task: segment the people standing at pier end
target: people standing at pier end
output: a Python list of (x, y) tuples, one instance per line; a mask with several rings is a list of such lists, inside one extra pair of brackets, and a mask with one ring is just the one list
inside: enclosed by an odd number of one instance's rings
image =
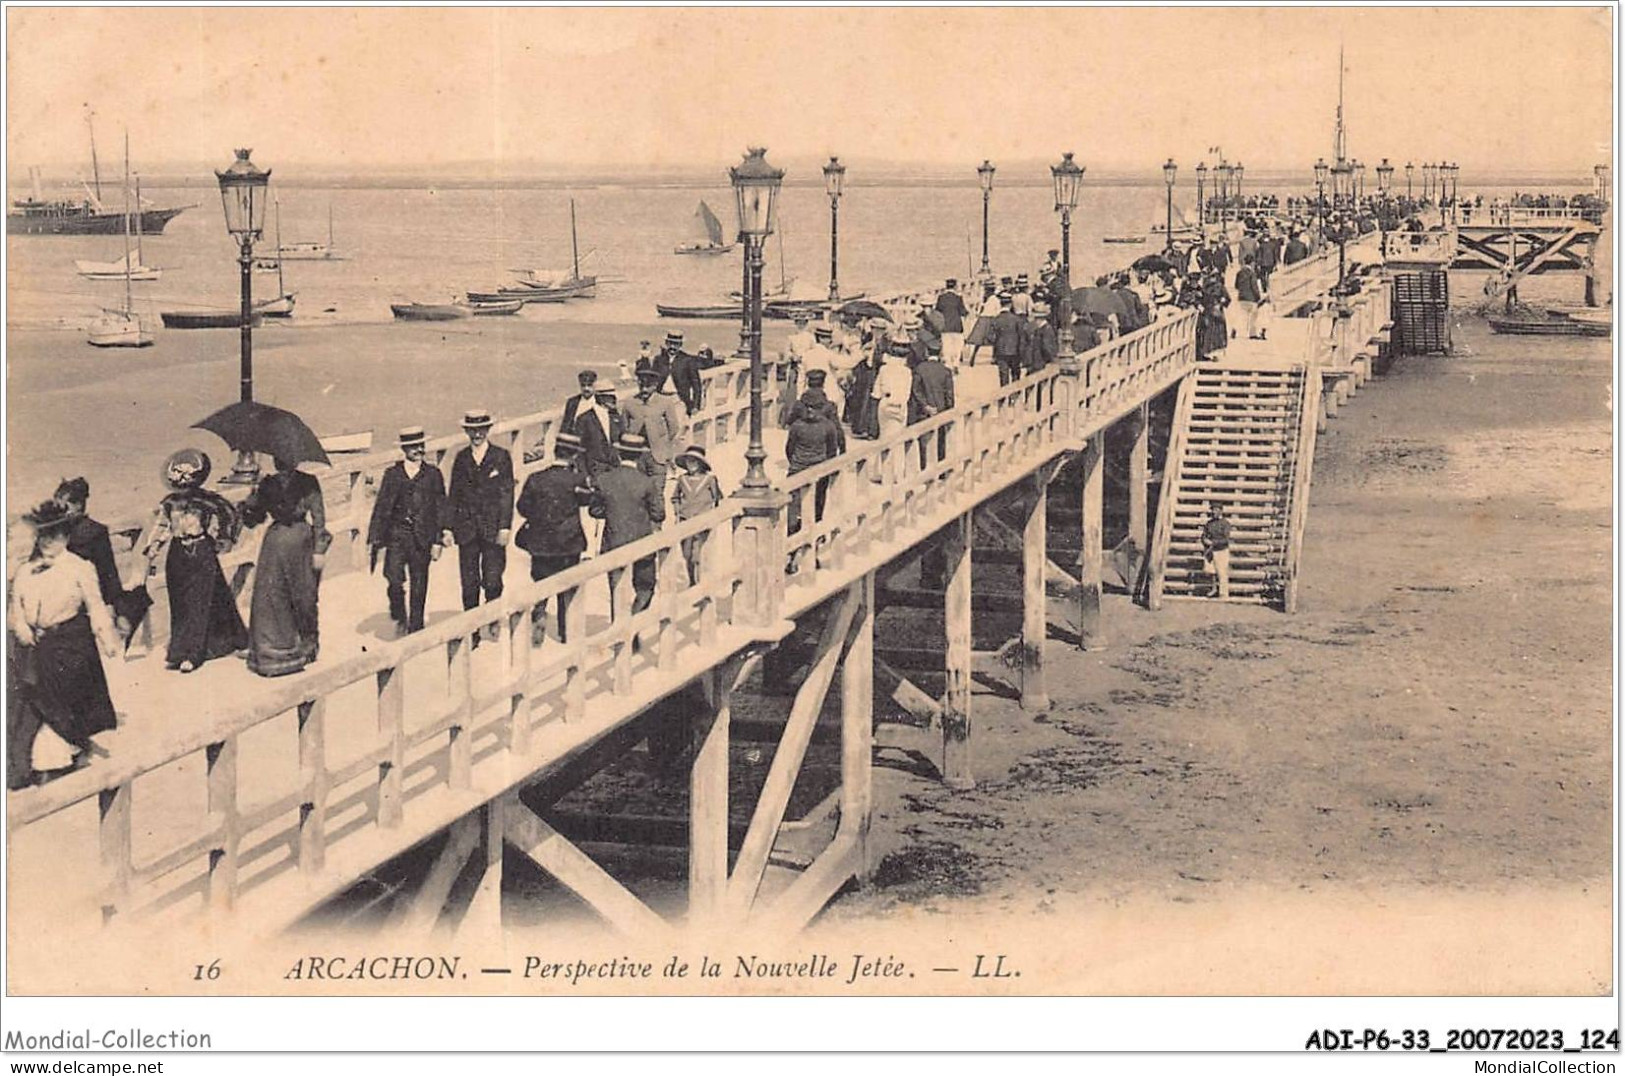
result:
[(109, 608), (102, 600), (95, 569), (89, 562), (67, 550), (74, 521), (67, 508), (55, 500), (42, 503), (23, 518), (33, 529), (32, 551), (16, 572), (10, 587), (9, 629), (16, 645), (9, 671), (17, 681), (8, 716), (7, 788), (21, 788), (47, 776), (33, 772), (33, 748), (41, 724), (50, 728), (74, 751), (70, 770), (88, 764), (91, 757), (108, 755), (91, 737), (116, 727), (117, 721), (101, 659), (116, 657), (120, 643)]
[[(561, 432), (555, 439), (553, 463), (529, 475), (518, 497), (517, 511), (524, 521), (516, 536), (516, 544), (530, 556), (530, 580), (539, 581), (577, 565), (588, 546), (579, 510), (590, 503), (592, 492), (582, 467), (580, 438)], [(531, 645), (538, 646), (544, 642), (547, 605), (545, 598), (532, 609)], [(556, 636), (561, 642), (567, 639), (566, 625), (570, 594), (562, 591), (557, 597)]]
[(441, 470), (425, 463), (426, 435), (422, 426), (410, 426), (399, 430), (398, 439), (403, 459), (392, 464), (383, 474), (367, 530), (370, 567), (375, 569), (380, 549), (384, 556), (384, 575), (390, 615), (399, 636), (423, 629), (430, 562), (439, 558), (443, 547), (442, 534), (446, 517), (446, 492)]
[(182, 449), (168, 457), (162, 476), (171, 492), (161, 501), (152, 539), (146, 550), (150, 572), (155, 571), (157, 556), (163, 551), (165, 579), (170, 605), (170, 631), (165, 667), (190, 674), (207, 661), (245, 649), (249, 639), (218, 556), (232, 547), (241, 529), (236, 509), (221, 496), (202, 487), (213, 467), (207, 454), (195, 449)]
[(624, 434), (640, 434), (649, 445), (640, 462), (646, 472), (664, 488), (675, 456), (687, 442), (687, 421), (682, 406), (675, 397), (659, 390), (664, 378), (658, 368), (652, 364), (637, 367), (638, 392), (621, 408)]
[[(666, 514), (663, 489), (650, 478), (640, 462), (648, 447), (640, 434), (626, 434), (618, 446), (622, 456), (621, 466), (597, 475), (588, 514), (603, 521), (600, 553), (607, 553), (651, 535), (665, 522)], [(649, 606), (657, 585), (656, 555), (651, 554), (636, 561), (632, 566), (633, 601), (629, 613), (635, 615)], [(616, 594), (624, 569), (613, 569), (608, 572), (612, 619), (620, 611), (615, 608)]]
[[(511, 457), (506, 450), (488, 442), (493, 419), (485, 408), (466, 411), (462, 424), (470, 444), (458, 452), (454, 460), (448, 494), (448, 524), (444, 538), (457, 544), (463, 609), (473, 609), (482, 602), (498, 599), (503, 592), (503, 580), (514, 507), (514, 471)], [(479, 634), (475, 633), (473, 645), (479, 646)]]
[(121, 638), (128, 641), (145, 616), (152, 602), (144, 584), (125, 590), (117, 565), (108, 528), (88, 515), (89, 483), (84, 477), (63, 480), (56, 489), (54, 499), (66, 507), (72, 522), (68, 534), (68, 551), (90, 562), (95, 569), (102, 599), (112, 611), (115, 625)]
[(317, 478), (298, 470), (295, 462), (277, 457), (274, 472), (261, 480), (242, 507), (243, 526), (253, 528), (269, 519), (270, 524), (262, 541), (256, 567), (250, 610), (248, 668), (259, 675), (269, 677), (294, 674), (316, 659), (319, 651), (318, 608), (318, 574), (332, 539), (325, 527), (325, 507)]
[(561, 431), (579, 438), (582, 445), (582, 464), (586, 474), (591, 475), (619, 466), (619, 458), (615, 445), (622, 433), (620, 411), (609, 409), (600, 401), (595, 370), (587, 369), (578, 373), (579, 394), (569, 397), (564, 406), (560, 426)]

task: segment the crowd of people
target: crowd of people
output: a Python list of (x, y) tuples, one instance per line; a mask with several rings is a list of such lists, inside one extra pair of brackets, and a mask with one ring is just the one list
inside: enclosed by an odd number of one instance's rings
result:
[[(455, 546), (463, 609), (501, 598), (509, 546), (526, 553), (532, 581), (575, 567), (593, 546), (603, 555), (719, 506), (725, 493), (689, 426), (706, 405), (704, 371), (723, 363), (708, 346), (689, 353), (682, 331), (671, 331), (658, 350), (645, 341), (608, 388), (593, 370), (581, 370), (549, 447), (552, 458), (517, 487), (515, 460), (490, 438), (491, 412), (472, 408), (461, 419), (466, 441), (445, 472), (426, 461), (427, 434), (416, 424), (398, 431), (399, 458), (382, 473), (365, 536), (371, 571), (382, 570), (388, 614), (400, 636), (424, 628), (431, 563)], [(1211, 359), (1241, 330), (1260, 338), (1271, 273), (1315, 252), (1318, 232), (1260, 215), (1234, 244), (1221, 234), (1155, 255), (1074, 291), (1056, 250), (1036, 273), (992, 278), (964, 287), (954, 278), (906, 314), (873, 306), (864, 315), (795, 318), (781, 392), (785, 471), (792, 477), (844, 454), (852, 441), (883, 438), (956, 407), (956, 378), (979, 363), (993, 363), (1003, 384), (1057, 362), (1066, 330), (1077, 353), (1187, 308), (1199, 309), (1197, 353)], [(197, 449), (182, 449), (163, 464), (164, 495), (143, 550), (150, 578), (162, 570), (168, 595), (167, 669), (183, 675), (235, 654), (257, 675), (272, 677), (300, 672), (318, 659), (320, 583), (331, 536), (319, 480), (282, 458), (239, 504), (206, 487), (212, 461)], [(23, 518), (32, 534), (11, 546), (28, 554), (11, 569), (8, 787), (19, 787), (83, 765), (99, 750), (91, 737), (114, 726), (102, 658), (120, 654), (152, 606), (146, 586), (124, 587), (107, 528), (89, 515), (89, 482), (70, 479)], [(263, 527), (245, 624), (220, 559), (250, 529)], [(647, 609), (660, 582), (652, 554), (630, 565), (630, 593), (621, 590), (624, 570), (609, 573), (612, 616)], [(73, 753), (65, 766), (33, 770), (32, 742), (42, 726), (51, 728)], [(560, 594), (550, 623), (545, 602), (533, 609), (531, 643), (569, 633), (569, 594)], [(807, 507), (793, 497), (787, 525), (797, 532), (808, 506), (816, 520), (824, 514), (828, 481), (819, 481)], [(690, 583), (699, 580), (706, 541), (698, 534), (681, 543)], [(1241, 317), (1233, 330), (1227, 311), (1233, 304)], [(919, 445), (922, 470), (931, 453)]]

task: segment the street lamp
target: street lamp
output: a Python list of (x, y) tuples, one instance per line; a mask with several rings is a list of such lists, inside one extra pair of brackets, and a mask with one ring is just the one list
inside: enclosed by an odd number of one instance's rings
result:
[(1424, 201), (1428, 200), (1432, 197), (1434, 184), (1435, 165), (1430, 162), (1423, 164), (1424, 184)]
[(990, 273), (989, 252), (989, 215), (990, 197), (996, 167), (989, 160), (985, 159), (977, 169), (983, 202), (981, 274), (985, 276)]
[(1325, 233), (1324, 216), (1324, 189), (1328, 168), (1324, 158), (1318, 158), (1313, 167), (1317, 192), (1316, 205), (1316, 211), (1317, 229), (1323, 238)]
[(1412, 200), (1412, 184), (1414, 168), (1413, 163), (1408, 161), (1404, 167), (1407, 187), (1406, 190), (1406, 199), (1408, 203)]
[(1171, 250), (1173, 245), (1172, 240), (1172, 193), (1175, 185), (1177, 174), (1177, 166), (1171, 156), (1162, 167), (1166, 189), (1165, 246), (1165, 250)]
[(1379, 209), (1379, 224), (1382, 233), (1381, 242), (1381, 250), (1386, 257), (1386, 233), (1388, 229), (1389, 198), (1394, 170), (1387, 157), (1383, 157), (1376, 170), (1381, 205)]
[(1070, 269), (1070, 226), (1072, 210), (1076, 207), (1084, 169), (1074, 161), (1074, 152), (1064, 152), (1061, 163), (1051, 166), (1055, 209), (1061, 216), (1062, 244), (1062, 278), (1066, 282), (1061, 299), (1061, 330), (1059, 336), (1059, 358), (1069, 363), (1073, 355), (1073, 338), (1070, 283), (1073, 278)]
[(1610, 199), (1610, 183), (1609, 166), (1605, 164), (1594, 165), (1594, 174), (1595, 194), (1600, 203), (1606, 204)]
[(829, 292), (829, 300), (834, 302), (839, 300), (838, 272), (838, 204), (844, 190), (844, 178), (846, 169), (835, 156), (831, 156), (829, 162), (822, 169), (831, 206), (831, 272)]
[(1233, 170), (1235, 181), (1235, 195), (1237, 200), (1238, 208), (1241, 203), (1242, 191), (1242, 184), (1244, 173), (1244, 167), (1239, 161), (1234, 165)]
[(771, 488), (764, 466), (766, 453), (763, 443), (763, 379), (761, 341), (763, 252), (766, 238), (775, 231), (778, 193), (785, 173), (765, 161), (765, 148), (751, 147), (739, 165), (729, 168), (730, 178), (735, 193), (739, 236), (743, 242), (748, 284), (744, 304), (750, 327), (750, 440), (746, 451), (747, 469), (741, 483), (742, 488), (758, 494)]
[[(266, 192), (271, 174), (269, 170), (262, 171), (250, 161), (251, 149), (235, 149), (235, 159), (227, 169), (216, 171), (227, 231), (239, 244), (240, 289), (240, 400), (245, 403), (253, 401), (252, 352), (252, 285), (253, 243), (262, 235), (265, 211)], [(258, 464), (253, 452), (241, 449), (226, 482), (248, 484), (258, 481)]]
[(1356, 160), (1353, 164), (1355, 179), (1354, 199), (1357, 207), (1363, 200), (1363, 185), (1365, 170), (1365, 166), (1362, 161)]
[(1198, 189), (1199, 229), (1205, 237), (1205, 209), (1204, 184), (1208, 170), (1205, 161), (1201, 161), (1195, 168)]

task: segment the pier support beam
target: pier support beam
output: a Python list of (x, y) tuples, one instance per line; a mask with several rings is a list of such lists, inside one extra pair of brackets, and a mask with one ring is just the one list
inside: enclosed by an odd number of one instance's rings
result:
[(1046, 545), (1047, 535), (1047, 468), (1041, 468), (1025, 480), (1025, 518), (1022, 536), (1022, 639), (1020, 669), (1021, 707), (1031, 711), (1047, 710), (1050, 705), (1046, 681), (1044, 648), (1047, 632), (1046, 576), (1048, 565)]
[(1140, 405), (1132, 419), (1134, 426), (1134, 436), (1130, 446), (1128, 464), (1128, 534), (1138, 555), (1136, 562), (1131, 565), (1132, 572), (1131, 579), (1137, 575), (1146, 557), (1150, 541), (1148, 522), (1148, 500), (1147, 491), (1149, 452), (1150, 401)]
[(707, 706), (698, 716), (693, 729), (695, 756), (690, 775), (689, 925), (713, 925), (722, 917), (727, 898), (729, 851), (729, 753), (732, 694), (760, 661), (760, 654), (748, 654), (724, 662), (705, 676)]
[(971, 513), (957, 518), (942, 530), (942, 545), (947, 583), (945, 597), (946, 667), (946, 691), (943, 701), (942, 727), (943, 739), (943, 779), (951, 788), (968, 789), (974, 786), (970, 754), (972, 650), (972, 557), (973, 524)]
[(1082, 474), (1080, 571), (1079, 590), (1079, 643), (1081, 649), (1099, 649), (1106, 643), (1101, 607), (1103, 558), (1103, 481), (1104, 433), (1095, 433), (1087, 442), (1080, 456)]
[(872, 875), (874, 866), (868, 844), (873, 812), (872, 755), (874, 732), (874, 656), (875, 574), (870, 572), (860, 582), (862, 607), (858, 612), (841, 669), (842, 775), (840, 810), (840, 831), (851, 833), (855, 842), (856, 875), (860, 884), (867, 883)]

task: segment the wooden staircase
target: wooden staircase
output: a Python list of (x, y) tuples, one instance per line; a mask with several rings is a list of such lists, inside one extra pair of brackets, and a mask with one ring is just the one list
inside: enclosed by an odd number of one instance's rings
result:
[(1181, 386), (1155, 527), (1146, 593), (1148, 606), (1156, 610), (1164, 598), (1214, 600), (1214, 581), (1202, 557), (1201, 533), (1211, 502), (1221, 502), (1232, 525), (1229, 601), (1274, 605), (1291, 612), (1296, 606), (1296, 579), (1313, 461), (1319, 374), (1302, 363), (1271, 365), (1202, 364)]

